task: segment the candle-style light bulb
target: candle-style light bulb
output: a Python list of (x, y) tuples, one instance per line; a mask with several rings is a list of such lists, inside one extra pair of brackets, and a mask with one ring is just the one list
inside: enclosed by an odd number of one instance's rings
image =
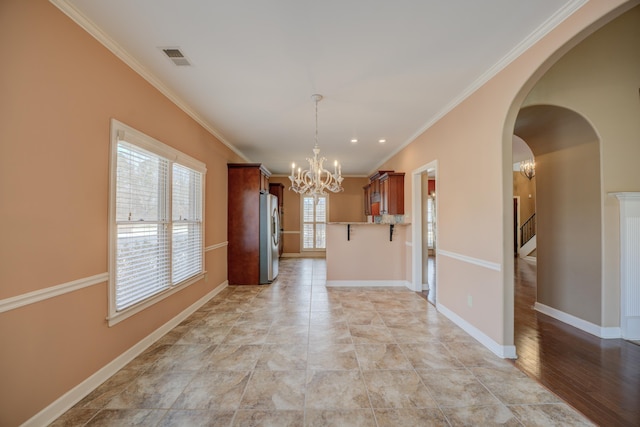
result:
[(292, 167), (291, 176), (294, 176), (295, 168), (295, 163), (292, 163)]
[(334, 175), (337, 171), (338, 162), (336, 159), (334, 162)]

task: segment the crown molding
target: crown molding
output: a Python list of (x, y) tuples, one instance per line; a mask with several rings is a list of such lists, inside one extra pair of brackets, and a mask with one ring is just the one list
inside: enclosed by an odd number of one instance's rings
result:
[(232, 144), (216, 129), (194, 110), (189, 105), (170, 89), (148, 69), (139, 62), (121, 46), (103, 31), (92, 21), (82, 13), (72, 4), (66, 0), (48, 0), (55, 6), (126, 64), (134, 71), (142, 77), (165, 96), (178, 107), (246, 162), (251, 162), (249, 158)]
[(551, 31), (585, 4), (589, 0), (572, 0), (554, 14), (544, 22), (496, 63), (485, 72), (477, 79), (412, 135), (402, 144), (389, 155), (382, 160), (369, 173), (374, 173), (385, 163), (396, 155), (428, 129), (465, 100), (486, 83)]

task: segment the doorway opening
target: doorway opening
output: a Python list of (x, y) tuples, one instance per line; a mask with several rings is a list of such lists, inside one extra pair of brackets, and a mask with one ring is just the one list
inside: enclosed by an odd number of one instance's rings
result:
[(420, 292), (430, 303), (437, 306), (437, 243), (438, 239), (436, 191), (437, 173), (437, 161), (433, 161), (417, 169), (412, 172), (413, 198), (413, 227), (412, 231), (413, 251), (413, 287), (416, 292)]

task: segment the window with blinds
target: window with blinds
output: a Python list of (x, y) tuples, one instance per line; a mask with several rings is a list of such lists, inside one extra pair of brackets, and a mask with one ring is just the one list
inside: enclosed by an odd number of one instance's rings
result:
[(304, 196), (302, 199), (302, 209), (303, 227), (302, 232), (303, 250), (326, 250), (326, 233), (327, 211), (327, 198), (323, 196), (318, 197), (317, 204), (312, 196)]
[(430, 196), (427, 200), (427, 245), (428, 249), (435, 249), (435, 212), (434, 199)]
[(181, 285), (204, 272), (203, 257), (203, 194), (204, 164), (118, 122), (114, 121), (115, 128), (113, 145), (115, 153), (112, 157), (112, 193), (111, 208), (112, 212), (111, 253), (110, 316), (114, 316), (163, 292)]

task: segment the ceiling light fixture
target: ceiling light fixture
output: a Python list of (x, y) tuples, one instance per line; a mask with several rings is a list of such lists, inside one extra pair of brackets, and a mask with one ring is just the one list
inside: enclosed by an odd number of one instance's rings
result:
[(520, 162), (520, 173), (524, 176), (529, 180), (531, 180), (535, 175), (535, 163), (533, 159), (528, 159), (528, 160)]
[(384, 144), (386, 141), (386, 139), (379, 139), (379, 141), (377, 141), (381, 144)]
[(351, 140), (350, 142), (354, 144), (358, 142), (358, 139), (354, 139), (356, 138), (352, 139)]
[(343, 191), (341, 184), (343, 180), (341, 173), (341, 166), (336, 159), (334, 163), (334, 174), (323, 168), (324, 157), (319, 157), (320, 150), (318, 144), (318, 102), (322, 100), (324, 96), (315, 94), (311, 97), (315, 104), (315, 144), (313, 149), (314, 157), (305, 159), (309, 162), (309, 169), (302, 171), (300, 167), (296, 170), (295, 163), (292, 164), (291, 174), (289, 178), (291, 182), (289, 189), (294, 191), (300, 194), (313, 196), (317, 204), (318, 197), (327, 195), (326, 191), (337, 192)]

